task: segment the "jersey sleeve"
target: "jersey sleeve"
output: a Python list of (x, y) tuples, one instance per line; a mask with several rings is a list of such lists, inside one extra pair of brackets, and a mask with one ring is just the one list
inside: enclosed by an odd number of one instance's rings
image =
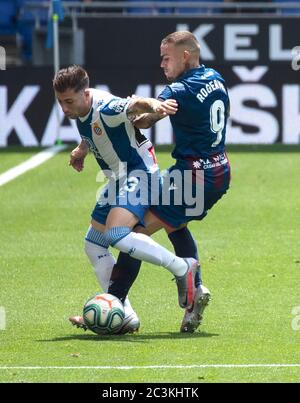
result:
[(127, 114), (127, 109), (130, 103), (131, 99), (118, 98), (114, 98), (103, 106), (99, 106), (98, 110), (105, 123), (110, 127), (116, 127), (121, 124), (129, 121)]
[(171, 90), (170, 86), (166, 86), (163, 91), (159, 94), (157, 98), (163, 100), (163, 101), (169, 99), (173, 99), (174, 97), (173, 91)]

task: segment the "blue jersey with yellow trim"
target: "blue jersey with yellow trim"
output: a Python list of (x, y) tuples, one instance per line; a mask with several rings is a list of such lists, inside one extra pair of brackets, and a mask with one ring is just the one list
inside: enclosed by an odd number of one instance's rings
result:
[(174, 115), (170, 116), (170, 120), (174, 131), (175, 139), (175, 148), (172, 155), (175, 159), (185, 159), (189, 157), (193, 157), (208, 158), (213, 155), (221, 153), (225, 151), (225, 139), (227, 118), (229, 114), (229, 98), (224, 79), (218, 72), (213, 69), (202, 66), (192, 69), (183, 74), (173, 83), (165, 87), (158, 98), (164, 100), (172, 98), (176, 100), (178, 104), (178, 112)]

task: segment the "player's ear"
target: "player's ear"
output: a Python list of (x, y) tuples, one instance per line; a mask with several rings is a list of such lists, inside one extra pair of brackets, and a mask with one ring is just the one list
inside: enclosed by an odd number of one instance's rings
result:
[(89, 89), (84, 89), (84, 95), (87, 100), (89, 97)]
[(187, 50), (184, 50), (183, 55), (184, 60), (185, 62), (189, 61), (191, 57), (191, 53)]

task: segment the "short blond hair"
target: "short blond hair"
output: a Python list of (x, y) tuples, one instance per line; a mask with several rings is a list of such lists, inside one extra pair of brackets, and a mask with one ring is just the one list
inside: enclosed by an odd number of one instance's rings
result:
[(176, 46), (183, 46), (189, 51), (200, 57), (200, 45), (197, 39), (191, 32), (187, 31), (177, 31), (168, 35), (161, 41), (161, 45), (166, 45), (171, 43), (175, 45)]

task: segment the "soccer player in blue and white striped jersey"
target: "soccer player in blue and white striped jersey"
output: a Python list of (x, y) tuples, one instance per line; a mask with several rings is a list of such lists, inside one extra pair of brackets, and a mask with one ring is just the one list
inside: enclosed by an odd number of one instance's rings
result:
[[(92, 220), (85, 239), (85, 250), (93, 266), (102, 289), (107, 292), (112, 269), (115, 262), (113, 256), (107, 251), (110, 245), (136, 259), (163, 266), (175, 276), (177, 282), (179, 305), (184, 308), (192, 306), (195, 291), (194, 280), (199, 265), (195, 258), (185, 259), (176, 256), (144, 234), (133, 233), (132, 230), (137, 224), (144, 225), (144, 216), (149, 207), (159, 197), (160, 174), (151, 142), (131, 122), (144, 113), (156, 113), (162, 118), (177, 112), (177, 102), (172, 100), (161, 101), (149, 98), (131, 98), (123, 99), (106, 92), (89, 88), (89, 78), (87, 72), (79, 66), (74, 65), (59, 71), (54, 78), (53, 85), (56, 97), (66, 117), (76, 119), (77, 125), (82, 141), (71, 153), (70, 165), (79, 172), (84, 168), (84, 161), (89, 149), (92, 151), (101, 169), (109, 179), (109, 183), (103, 191), (92, 213)], [(139, 322), (127, 299), (125, 303), (125, 320), (122, 332), (132, 331), (139, 327)], [(75, 324), (84, 326), (81, 318), (70, 320)]]

